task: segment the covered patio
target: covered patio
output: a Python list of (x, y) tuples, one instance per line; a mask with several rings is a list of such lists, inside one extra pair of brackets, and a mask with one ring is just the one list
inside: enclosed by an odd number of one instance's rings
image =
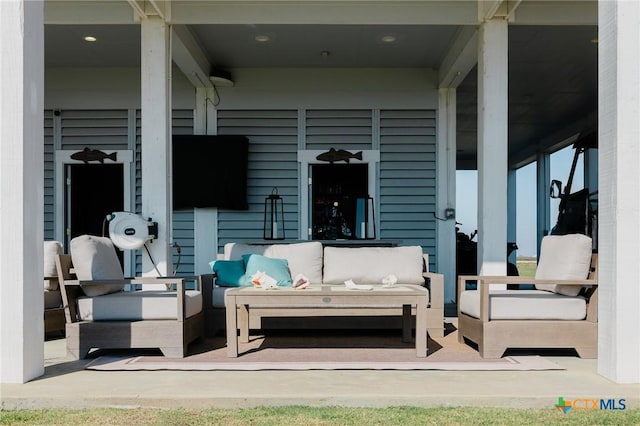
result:
[[(122, 209), (137, 212), (158, 222), (159, 234), (150, 251), (163, 275), (175, 265), (174, 242), (184, 247), (181, 274), (209, 273), (208, 263), (226, 242), (258, 240), (262, 234), (262, 201), (275, 185), (286, 199), (288, 232), (294, 240), (309, 240), (314, 225), (310, 205), (310, 171), (318, 155), (332, 148), (363, 152), (369, 173), (368, 189), (376, 204), (378, 238), (420, 245), (431, 257), (431, 269), (445, 275), (445, 303), (455, 304), (455, 217), (456, 169), (478, 169), (478, 272), (487, 275), (506, 275), (506, 244), (515, 233), (515, 169), (537, 161), (538, 242), (553, 224), (548, 205), (549, 155), (586, 132), (598, 130), (599, 149), (585, 156), (585, 178), (598, 188), (599, 308), (599, 342), (597, 366), (578, 361), (565, 379), (577, 383), (592, 377), (602, 393), (604, 377), (618, 383), (640, 383), (640, 291), (636, 281), (640, 271), (639, 172), (640, 55), (638, 45), (640, 7), (633, 2), (583, 1), (266, 1), (258, 3), (246, 1), (11, 1), (0, 3), (2, 22), (1, 178), (2, 196), (0, 276), (2, 353), (0, 373), (1, 383), (25, 383), (44, 374), (42, 279), (42, 239), (68, 239), (67, 169), (75, 163), (70, 155), (87, 146), (117, 155), (122, 166)], [(201, 208), (172, 210), (171, 134), (247, 135), (251, 139), (247, 211)], [(149, 258), (140, 252), (124, 255), (126, 274), (155, 274)], [(519, 394), (507, 384), (495, 393)]]

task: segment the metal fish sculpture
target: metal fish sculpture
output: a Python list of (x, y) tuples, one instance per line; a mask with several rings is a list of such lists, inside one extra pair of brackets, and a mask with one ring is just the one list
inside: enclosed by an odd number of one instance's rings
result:
[(349, 164), (351, 157), (362, 161), (362, 150), (354, 154), (348, 151), (342, 149), (338, 150), (332, 148), (328, 151), (320, 154), (316, 157), (317, 160), (322, 161), (333, 163), (337, 161), (344, 161)]
[(71, 159), (82, 161), (86, 164), (97, 161), (104, 165), (104, 159), (108, 159), (112, 161), (117, 161), (117, 152), (115, 152), (108, 154), (99, 150), (93, 149), (86, 147), (81, 151), (79, 151), (71, 155)]

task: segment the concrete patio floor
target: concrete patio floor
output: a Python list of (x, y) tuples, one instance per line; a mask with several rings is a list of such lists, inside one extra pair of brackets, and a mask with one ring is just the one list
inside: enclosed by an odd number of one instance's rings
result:
[(381, 407), (390, 406), (476, 406), (524, 408), (552, 408), (560, 396), (568, 400), (578, 399), (625, 398), (627, 408), (640, 408), (640, 385), (618, 385), (596, 373), (596, 361), (564, 356), (546, 357), (567, 369), (562, 371), (265, 371), (248, 372), (228, 371), (122, 371), (110, 372), (85, 370), (84, 366), (92, 360), (74, 361), (67, 358), (64, 338), (45, 342), (45, 375), (26, 384), (2, 384), (0, 393), (2, 409), (84, 408), (92, 407), (222, 408), (292, 405)]

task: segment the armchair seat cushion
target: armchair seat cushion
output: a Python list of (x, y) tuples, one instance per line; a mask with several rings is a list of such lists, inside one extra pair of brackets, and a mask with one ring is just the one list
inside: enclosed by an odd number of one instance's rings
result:
[[(587, 304), (584, 298), (580, 296), (572, 297), (540, 290), (496, 290), (489, 293), (489, 320), (585, 320)], [(462, 291), (459, 303), (461, 312), (475, 318), (480, 318), (480, 292), (476, 290)]]
[[(78, 312), (81, 320), (88, 321), (131, 320), (177, 320), (177, 313), (176, 292), (160, 290), (144, 290), (140, 291), (124, 291), (93, 297), (78, 297)], [(185, 316), (188, 318), (202, 311), (202, 295), (200, 291), (188, 290), (185, 293)]]

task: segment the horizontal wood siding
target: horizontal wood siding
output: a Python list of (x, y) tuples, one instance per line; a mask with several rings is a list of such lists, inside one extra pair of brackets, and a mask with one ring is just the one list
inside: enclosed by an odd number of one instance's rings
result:
[(244, 211), (219, 210), (218, 221), (218, 229), (219, 253), (223, 248), (225, 243), (230, 242), (254, 241), (263, 239), (264, 200), (276, 186), (284, 202), (286, 237), (296, 239), (298, 235), (298, 168), (297, 157), (298, 123), (296, 110), (219, 110), (218, 115), (218, 135), (243, 135), (249, 138), (248, 185), (248, 199), (249, 209)]
[(128, 110), (61, 110), (61, 146), (63, 150), (81, 150), (86, 147), (104, 150), (128, 150)]
[(430, 268), (434, 269), (436, 261), (435, 207), (436, 197), (436, 114), (434, 110), (382, 110), (380, 114), (380, 239), (399, 240), (404, 245), (420, 245), (430, 256)]
[(55, 186), (54, 178), (55, 172), (54, 149), (54, 114), (52, 110), (45, 110), (44, 113), (44, 240), (53, 240), (55, 237)]
[(372, 110), (307, 110), (305, 114), (306, 141), (305, 149), (314, 150), (344, 149), (352, 151), (372, 149)]

